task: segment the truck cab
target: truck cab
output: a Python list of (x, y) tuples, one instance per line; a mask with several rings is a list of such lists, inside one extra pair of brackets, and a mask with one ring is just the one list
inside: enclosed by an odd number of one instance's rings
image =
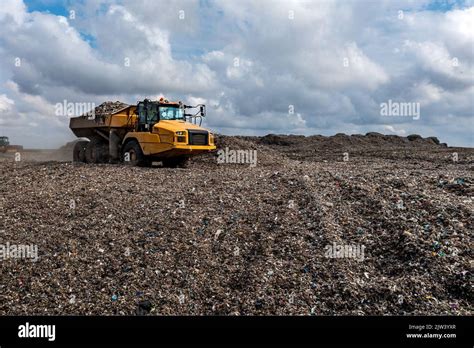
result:
[[(212, 133), (200, 126), (202, 118), (205, 117), (205, 105), (189, 106), (185, 105), (180, 102), (171, 102), (163, 98), (158, 101), (151, 101), (147, 99), (138, 103), (134, 112), (137, 117), (134, 126), (136, 132), (129, 132), (125, 137), (123, 141), (123, 148), (126, 153), (131, 147), (126, 145), (128, 141), (135, 139), (140, 144), (140, 148), (144, 156), (161, 160), (165, 162), (184, 162), (188, 157), (202, 153), (211, 151), (215, 149), (214, 138)], [(198, 108), (197, 113), (187, 113), (187, 110)], [(130, 149), (135, 152), (133, 148)]]
[(3, 153), (7, 151), (8, 147), (10, 144), (9, 142), (9, 138), (5, 136), (0, 136), (0, 152), (4, 152)]

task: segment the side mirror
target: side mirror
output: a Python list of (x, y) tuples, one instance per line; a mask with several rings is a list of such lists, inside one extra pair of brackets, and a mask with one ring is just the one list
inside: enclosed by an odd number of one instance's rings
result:
[(200, 115), (201, 117), (205, 117), (206, 115), (206, 110), (205, 105), (201, 105), (200, 108)]

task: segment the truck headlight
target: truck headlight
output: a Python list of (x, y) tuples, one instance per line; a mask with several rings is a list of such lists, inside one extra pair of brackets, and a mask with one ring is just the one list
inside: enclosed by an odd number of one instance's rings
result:
[(185, 136), (186, 134), (186, 132), (184, 131), (178, 131), (177, 130), (176, 135), (181, 136)]

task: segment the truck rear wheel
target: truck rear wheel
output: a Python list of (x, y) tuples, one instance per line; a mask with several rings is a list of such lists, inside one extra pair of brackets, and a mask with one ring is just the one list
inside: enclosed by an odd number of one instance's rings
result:
[(89, 142), (87, 141), (77, 141), (75, 145), (73, 151), (73, 161), (76, 162), (85, 162), (85, 150)]
[(106, 142), (99, 138), (93, 138), (87, 145), (85, 152), (85, 156), (87, 163), (108, 163), (108, 147)]
[(128, 165), (135, 166), (139, 166), (143, 167), (149, 165), (149, 161), (147, 159), (144, 155), (140, 146), (137, 141), (133, 140), (126, 143), (123, 148), (122, 153), (122, 157), (123, 163)]

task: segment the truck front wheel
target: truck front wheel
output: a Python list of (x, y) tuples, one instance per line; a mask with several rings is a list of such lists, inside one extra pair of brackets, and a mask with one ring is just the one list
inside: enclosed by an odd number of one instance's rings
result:
[(150, 165), (148, 159), (144, 155), (140, 146), (137, 141), (133, 140), (126, 143), (123, 148), (122, 153), (122, 157), (123, 163), (128, 165), (135, 166), (141, 166), (141, 167)]

